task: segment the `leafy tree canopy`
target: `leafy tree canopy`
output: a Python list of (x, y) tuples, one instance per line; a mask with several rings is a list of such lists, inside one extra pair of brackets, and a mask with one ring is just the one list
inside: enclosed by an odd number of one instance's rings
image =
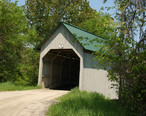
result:
[(78, 25), (83, 22), (90, 18), (92, 13), (95, 11), (89, 6), (89, 2), (86, 0), (49, 0), (27, 0), (26, 3), (26, 11), (28, 20), (31, 25), (34, 25), (35, 28), (40, 37), (46, 37), (46, 36), (53, 28), (57, 23), (58, 21), (62, 20), (69, 23), (76, 25)]
[[(32, 84), (34, 84), (34, 80), (38, 79), (37, 78), (37, 74), (36, 72), (38, 67), (36, 69), (36, 65), (38, 66), (38, 56), (37, 54), (31, 47), (35, 46), (36, 42), (35, 43), (37, 36), (36, 31), (35, 31), (32, 26), (31, 28), (28, 24), (26, 16), (23, 9), (19, 6), (17, 6), (17, 3), (12, 3), (7, 0), (1, 0), (0, 3), (0, 82), (7, 81), (18, 82), (18, 80), (21, 80), (21, 85), (22, 83), (22, 80), (25, 81), (23, 84), (27, 85), (31, 83)], [(25, 67), (26, 63), (30, 66), (29, 67), (27, 67), (27, 72), (26, 69)], [(32, 58), (32, 56), (35, 56), (35, 58)], [(30, 69), (32, 72), (34, 73), (30, 73)], [(33, 80), (31, 79), (36, 78)], [(26, 79), (27, 80), (27, 84), (26, 81)], [(35, 83), (36, 85), (36, 80)]]
[(0, 80), (11, 80), (11, 76), (13, 78), (15, 78), (16, 74), (14, 73), (17, 72), (17, 65), (19, 61), (21, 54), (20, 56), (20, 52), (23, 48), (24, 42), (24, 38), (23, 34), (24, 34), (27, 28), (26, 18), (24, 14), (23, 13), (22, 9), (15, 4), (17, 3), (12, 3), (5, 1), (7, 0), (4, 0), (0, 1)]
[(81, 27), (86, 30), (87, 30), (92, 33), (96, 35), (100, 36), (104, 38), (108, 38), (112, 36), (112, 32), (113, 34), (116, 27), (116, 24), (113, 19), (109, 14), (105, 14), (100, 11), (99, 12), (95, 12), (94, 15), (92, 12), (91, 17), (91, 18), (86, 20), (78, 25), (80, 26), (78, 27)]

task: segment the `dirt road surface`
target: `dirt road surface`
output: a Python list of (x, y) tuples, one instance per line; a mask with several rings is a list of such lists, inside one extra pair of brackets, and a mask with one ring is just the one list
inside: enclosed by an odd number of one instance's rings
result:
[(38, 89), (36, 90), (18, 91), (4, 92), (0, 92), (0, 116), (45, 116), (48, 110), (48, 108), (51, 104), (55, 102), (55, 98), (59, 97), (69, 92), (69, 91), (56, 90), (42, 89)]

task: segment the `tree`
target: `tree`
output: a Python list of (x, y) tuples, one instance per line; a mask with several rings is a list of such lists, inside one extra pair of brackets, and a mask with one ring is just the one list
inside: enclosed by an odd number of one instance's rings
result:
[(89, 6), (89, 2), (87, 2), (87, 0), (50, 0), (27, 0), (26, 3), (26, 9), (27, 17), (29, 21), (30, 25), (34, 25), (35, 28), (40, 37), (44, 38), (53, 28), (57, 23), (58, 21), (62, 20), (69, 23), (76, 25), (80, 24), (80, 23), (85, 21), (86, 20), (90, 18), (92, 12), (94, 12), (94, 10)]
[(144, 11), (145, 5), (145, 1), (143, 0), (136, 0), (138, 1), (130, 0), (115, 0), (115, 4), (117, 9), (116, 18), (119, 23), (115, 31), (115, 35), (112, 36), (107, 39), (102, 40), (103, 45), (101, 49), (95, 53), (97, 57), (95, 58), (99, 61), (98, 64), (101, 65), (105, 64), (111, 68), (106, 70), (108, 70), (109, 79), (113, 81), (117, 81), (119, 84), (119, 99), (122, 105), (127, 108), (131, 111), (132, 115), (138, 115), (142, 116), (146, 115), (145, 109), (146, 109), (145, 99), (146, 97), (146, 90), (145, 92), (146, 84), (146, 74), (145, 72), (146, 68), (145, 64), (146, 60), (146, 56), (145, 58), (146, 53), (145, 48), (146, 48), (145, 41), (145, 9)]
[(23, 48), (24, 43), (23, 38), (23, 34), (25, 31), (27, 27), (26, 22), (26, 18), (22, 11), (22, 10), (20, 7), (16, 6), (16, 3), (11, 3), (6, 0), (2, 0), (1, 2), (0, 0), (0, 81), (7, 81), (9, 80), (14, 81), (17, 76), (18, 73), (19, 75), (19, 69), (18, 71), (17, 66), (20, 60), (21, 56), (20, 52)]
[(19, 70), (21, 75), (19, 75), (15, 81), (15, 84), (34, 86), (36, 86), (38, 81), (38, 75), (39, 59), (39, 52), (38, 52), (35, 50), (29, 47), (27, 47), (21, 51), (22, 55), (21, 54), (21, 58), (22, 56), (21, 61), (18, 66), (19, 68)]
[(37, 35), (35, 30), (34, 29), (34, 28), (29, 26), (28, 23), (24, 10), (22, 7), (17, 6), (17, 3), (12, 3), (6, 0), (2, 0), (1, 2), (0, 0), (0, 82), (8, 81), (12, 81), (16, 84), (31, 85), (35, 85), (37, 84), (38, 66), (39, 59), (38, 53), (32, 48), (37, 45), (36, 44)]
[(111, 38), (112, 33), (114, 33), (116, 26), (116, 24), (113, 19), (109, 14), (105, 14), (100, 11), (98, 12), (96, 12), (91, 14), (91, 18), (88, 19), (78, 25), (80, 27), (96, 35), (100, 36), (104, 38), (109, 38), (109, 35)]

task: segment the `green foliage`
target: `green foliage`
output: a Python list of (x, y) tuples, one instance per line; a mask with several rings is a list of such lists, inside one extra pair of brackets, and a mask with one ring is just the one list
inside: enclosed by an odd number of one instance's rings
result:
[(31, 48), (27, 47), (29, 48), (26, 48), (21, 51), (22, 55), (22, 58), (20, 63), (19, 64), (19, 70), (21, 75), (15, 80), (15, 84), (25, 85), (36, 86), (38, 79), (38, 74), (39, 58), (39, 53)]
[(91, 17), (91, 13), (95, 12), (94, 11), (89, 5), (89, 1), (88, 3), (87, 0), (66, 0), (68, 1), (62, 0), (27, 0), (26, 3), (26, 9), (27, 17), (31, 25), (33, 25), (35, 28), (40, 37), (46, 37), (46, 36), (53, 28), (57, 23), (58, 21), (62, 20), (69, 23), (76, 25), (81, 24), (79, 23), (83, 22)]
[(0, 91), (10, 91), (23, 90), (28, 90), (35, 89), (39, 89), (42, 87), (36, 86), (28, 86), (16, 85), (11, 82), (3, 82), (5, 83), (0, 83)]
[(36, 85), (37, 83), (38, 67), (39, 57), (38, 53), (34, 50), (33, 49), (37, 44), (38, 36), (35, 31), (34, 28), (29, 26), (27, 20), (24, 10), (15, 3), (8, 2), (7, 0), (4, 0), (0, 1), (0, 82), (3, 82), (10, 81), (17, 84), (26, 85)]
[(17, 4), (13, 3), (6, 2), (6, 0), (2, 0), (1, 2), (0, 0), (0, 81), (6, 81), (6, 80), (10, 81), (14, 81), (17, 76), (17, 74), (19, 73), (19, 69), (18, 71), (17, 67), (21, 57), (20, 52), (23, 48), (23, 34), (25, 31), (27, 27), (26, 18), (21, 8), (15, 5)]
[(113, 19), (109, 14), (105, 14), (100, 11), (98, 12), (93, 13), (95, 14), (91, 14), (91, 18), (86, 20), (85, 21), (80, 23), (79, 26), (80, 27), (96, 35), (100, 36), (104, 38), (109, 38), (110, 35), (111, 37), (112, 32), (113, 34), (116, 27), (116, 24)]
[(116, 0), (115, 3), (117, 10), (116, 19), (118, 19), (118, 27), (114, 30), (115, 34), (111, 34), (113, 35), (107, 39), (101, 40), (100, 41), (103, 45), (101, 49), (95, 53), (96, 57), (98, 61), (98, 66), (110, 67), (111, 68), (107, 68), (108, 72), (109, 79), (113, 81), (117, 81), (119, 84), (119, 99), (121, 103), (125, 108), (129, 109), (133, 115), (138, 116), (136, 115), (145, 116), (146, 114), (145, 110), (146, 108), (146, 103), (145, 105), (146, 95), (146, 72), (145, 74), (146, 68), (145, 62), (146, 60), (146, 54), (145, 47), (146, 49), (145, 40), (145, 33), (144, 12), (144, 0), (138, 1), (120, 0)]
[(96, 93), (89, 93), (85, 91), (81, 92), (76, 88), (74, 89), (72, 89), (71, 92), (65, 95), (60, 98), (59, 97), (60, 102), (51, 106), (49, 109), (48, 116), (83, 116), (129, 116), (127, 112), (120, 107), (116, 101), (112, 101), (108, 99), (106, 99), (103, 95)]

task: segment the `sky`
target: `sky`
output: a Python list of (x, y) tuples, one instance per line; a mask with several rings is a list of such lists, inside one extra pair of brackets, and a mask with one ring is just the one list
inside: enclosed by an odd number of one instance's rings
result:
[[(103, 4), (103, 0), (88, 0), (90, 5), (92, 8), (97, 10), (98, 11), (99, 11), (101, 7), (104, 7), (109, 6), (107, 7), (111, 6), (110, 7), (114, 6), (113, 0), (109, 0), (105, 3), (107, 4)], [(112, 15), (114, 15), (116, 11), (114, 9), (112, 10), (107, 11), (105, 10), (102, 12), (106, 13), (106, 12)], [(25, 0), (18, 0), (18, 6), (24, 5), (25, 4)], [(10, 1), (14, 2), (17, 0), (12, 0)]]

